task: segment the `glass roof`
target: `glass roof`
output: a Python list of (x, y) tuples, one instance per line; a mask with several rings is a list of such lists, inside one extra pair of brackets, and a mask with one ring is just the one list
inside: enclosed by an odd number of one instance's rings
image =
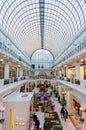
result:
[(3, 27), (17, 44), (21, 47), (20, 48), (30, 56), (35, 50), (42, 48), (47, 49), (52, 52), (53, 55), (55, 56), (62, 52), (68, 45), (68, 43), (67, 41), (74, 36), (81, 27), (86, 21), (86, 4), (85, 0), (0, 0), (0, 23)]
[(31, 61), (36, 62), (40, 61), (41, 62), (53, 62), (54, 58), (53, 60), (53, 56), (48, 50), (40, 49), (36, 51), (32, 54)]

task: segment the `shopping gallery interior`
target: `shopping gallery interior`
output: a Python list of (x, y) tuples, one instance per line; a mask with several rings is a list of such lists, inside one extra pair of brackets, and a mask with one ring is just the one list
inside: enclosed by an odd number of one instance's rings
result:
[(86, 0), (0, 0), (0, 130), (86, 130)]

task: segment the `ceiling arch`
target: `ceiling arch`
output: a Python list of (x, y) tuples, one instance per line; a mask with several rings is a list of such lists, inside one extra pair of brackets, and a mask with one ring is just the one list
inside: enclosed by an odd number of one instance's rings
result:
[(86, 22), (86, 4), (84, 0), (59, 0), (0, 0), (0, 23), (3, 27), (17, 44), (21, 47), (20, 48), (30, 56), (31, 56), (34, 51), (40, 48), (43, 48), (51, 51), (55, 58), (55, 56), (56, 56), (64, 50), (69, 44), (69, 42), (68, 42), (78, 31)]
[[(54, 57), (52, 53), (53, 52), (48, 51), (50, 50), (44, 49), (38, 49), (36, 50), (32, 53), (32, 54), (30, 58), (32, 61), (36, 60), (36, 62), (40, 60), (42, 63), (44, 61), (49, 62), (53, 62), (54, 61)], [(48, 54), (48, 58), (47, 56)]]

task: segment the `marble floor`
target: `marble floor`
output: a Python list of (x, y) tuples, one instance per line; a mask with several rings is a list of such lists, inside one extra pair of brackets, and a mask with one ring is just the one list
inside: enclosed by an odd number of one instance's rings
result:
[[(55, 105), (55, 110), (58, 114), (62, 124), (63, 128), (63, 130), (76, 130), (69, 118), (65, 121), (63, 121), (65, 120), (61, 118), (60, 113), (61, 106), (60, 105), (58, 102), (57, 97), (56, 99), (53, 95), (52, 98), (52, 99)], [(40, 121), (40, 126), (42, 129), (43, 130), (44, 118), (44, 113), (40, 111), (36, 112), (36, 113)]]

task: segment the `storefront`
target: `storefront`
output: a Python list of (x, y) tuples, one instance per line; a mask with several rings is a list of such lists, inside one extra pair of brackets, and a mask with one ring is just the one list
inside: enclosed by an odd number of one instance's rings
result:
[(4, 77), (4, 64), (0, 64), (0, 79), (3, 79)]
[(10, 82), (15, 82), (17, 78), (17, 68), (12, 66), (10, 66), (9, 73)]
[(68, 77), (70, 80), (70, 82), (74, 83), (75, 81), (76, 70), (75, 67), (70, 67), (72, 68), (68, 68)]
[(73, 115), (79, 120), (82, 115), (81, 106), (81, 102), (78, 98), (73, 95), (71, 95), (71, 101), (70, 105), (72, 105), (70, 107)]
[(77, 116), (80, 116), (78, 117), (82, 116), (82, 113), (80, 107), (81, 109), (81, 106), (77, 101), (73, 99), (73, 107), (74, 107), (77, 114)]
[(86, 79), (86, 64), (81, 64), (80, 67), (80, 79)]

